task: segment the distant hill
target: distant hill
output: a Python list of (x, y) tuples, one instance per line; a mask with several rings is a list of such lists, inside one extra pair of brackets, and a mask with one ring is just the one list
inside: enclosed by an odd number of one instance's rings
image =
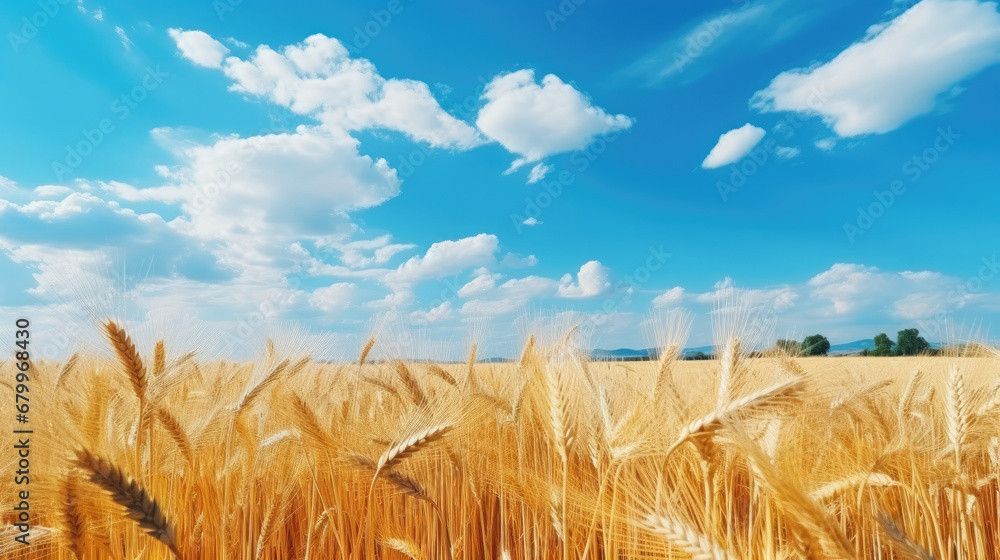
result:
[(874, 339), (865, 339), (847, 343), (831, 345), (829, 353), (831, 355), (843, 355), (860, 353), (862, 351), (867, 348), (875, 348)]
[[(651, 359), (656, 359), (658, 354), (657, 349), (640, 349), (620, 348), (615, 350), (596, 349), (591, 352), (592, 359), (596, 361), (615, 361), (620, 360), (629, 361)], [(828, 355), (841, 356), (859, 354), (865, 349), (875, 348), (874, 339), (864, 339), (851, 342), (831, 345)], [(684, 357), (689, 357), (699, 352), (709, 355), (713, 353), (715, 347), (710, 346), (691, 347), (685, 348), (683, 352)], [(931, 342), (930, 347), (936, 349), (940, 348), (940, 343)]]
[[(658, 353), (657, 349), (640, 349), (620, 348), (611, 350), (603, 349), (594, 349), (591, 354), (593, 360), (600, 361), (629, 360), (655, 359)], [(874, 348), (874, 339), (865, 339), (851, 342), (831, 345), (829, 355), (846, 355), (859, 353), (866, 348)], [(700, 352), (707, 354), (713, 354), (714, 346), (689, 347), (684, 349), (683, 356), (688, 357)], [(931, 347), (938, 347), (935, 343)]]
[[(591, 356), (593, 360), (598, 361), (630, 360), (656, 359), (658, 356), (658, 350), (654, 348), (650, 349), (638, 349), (621, 348), (613, 350), (601, 349), (596, 349), (591, 352)], [(713, 350), (712, 346), (697, 347), (685, 348), (683, 354), (685, 357), (690, 356), (698, 352), (702, 352), (709, 355)]]

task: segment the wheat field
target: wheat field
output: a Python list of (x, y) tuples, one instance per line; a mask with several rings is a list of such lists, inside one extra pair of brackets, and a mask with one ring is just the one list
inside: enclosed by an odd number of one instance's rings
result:
[[(123, 324), (108, 319), (102, 326), (109, 353), (32, 364), (33, 419), (30, 547), (14, 542), (14, 477), (0, 481), (4, 536), (0, 549), (3, 558), (110, 559), (462, 558), (517, 559), (546, 558), (722, 558), (997, 559), (1000, 545), (1000, 361), (996, 357), (798, 358), (782, 355), (750, 359), (735, 336), (725, 343), (717, 361), (681, 361), (667, 339), (657, 362), (590, 362), (567, 335), (549, 344), (527, 337), (519, 359), (508, 363), (480, 363), (472, 346), (467, 362), (441, 364), (370, 357), (374, 335), (352, 363), (320, 363), (305, 355), (283, 355), (269, 342), (251, 362), (208, 360), (162, 343), (138, 349)], [(3, 471), (14, 472), (13, 437), (4, 436)], [(12, 379), (12, 360), (0, 364), (3, 384)], [(13, 417), (12, 399), (4, 399), (0, 414)]]

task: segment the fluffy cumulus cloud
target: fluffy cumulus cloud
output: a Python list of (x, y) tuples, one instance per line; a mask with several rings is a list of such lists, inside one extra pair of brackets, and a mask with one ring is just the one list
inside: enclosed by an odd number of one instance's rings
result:
[(521, 70), (494, 78), (487, 86), (483, 94), (484, 105), (478, 113), (476, 124), (483, 133), (520, 157), (511, 167), (516, 168), (526, 163), (536, 162), (549, 155), (583, 149), (598, 135), (628, 129), (633, 120), (623, 114), (613, 115), (596, 106), (581, 92), (552, 74), (546, 75), (539, 85), (532, 70)]
[(701, 303), (716, 305), (724, 304), (736, 298), (749, 305), (766, 308), (776, 312), (783, 312), (792, 308), (799, 296), (798, 292), (790, 285), (782, 285), (777, 287), (764, 289), (750, 289), (737, 287), (732, 278), (728, 277), (716, 283), (711, 291), (695, 295), (695, 300)]
[(482, 143), (482, 139), (474, 127), (450, 115), (437, 102), (426, 83), (405, 79), (387, 79), (381, 76), (369, 60), (351, 58), (345, 46), (336, 39), (315, 33), (300, 44), (288, 46), (278, 51), (264, 45), (259, 46), (247, 60), (229, 56), (220, 64), (235, 91), (264, 98), (297, 114), (313, 116), (329, 128), (353, 131), (371, 128), (395, 130), (432, 146), (466, 149)]
[(313, 291), (309, 299), (309, 303), (313, 306), (323, 311), (327, 312), (346, 309), (351, 305), (358, 291), (357, 285), (350, 283), (335, 283), (329, 286), (320, 288)]
[(386, 276), (384, 280), (386, 284), (396, 287), (410, 286), (420, 281), (433, 278), (440, 278), (458, 273), (473, 267), (495, 263), (495, 256), (499, 243), (498, 238), (491, 234), (480, 234), (475, 236), (452, 241), (444, 241), (432, 244), (423, 256), (412, 257)]
[(728, 131), (720, 136), (718, 141), (704, 160), (701, 165), (704, 169), (713, 169), (737, 162), (749, 153), (763, 138), (766, 134), (765, 130), (747, 123), (742, 127)]
[(449, 319), (453, 316), (453, 310), (451, 302), (446, 301), (437, 306), (426, 311), (420, 310), (415, 311), (410, 314), (411, 321), (418, 323), (437, 323)]
[(501, 278), (499, 274), (492, 273), (489, 269), (481, 268), (476, 271), (475, 277), (467, 283), (462, 286), (457, 292), (458, 297), (467, 298), (491, 291), (495, 288), (497, 279)]
[(180, 51), (181, 55), (197, 65), (210, 68), (221, 68), (225, 56), (230, 52), (228, 48), (205, 32), (197, 30), (187, 31), (180, 29), (172, 28), (167, 31)]
[(561, 297), (575, 299), (595, 297), (604, 294), (611, 289), (610, 270), (598, 261), (590, 261), (581, 266), (575, 281), (570, 273), (561, 277), (557, 293)]
[[(875, 267), (846, 263), (839, 263), (809, 280), (812, 296), (825, 302), (834, 315), (850, 315), (866, 310), (876, 310), (904, 320), (929, 320), (962, 309), (979, 299), (988, 299), (992, 297), (980, 292), (983, 283), (975, 277), (969, 282), (934, 271), (913, 271), (891, 272), (882, 271)], [(986, 261), (984, 271), (992, 273), (990, 262)]]
[(685, 288), (678, 286), (676, 286), (659, 295), (653, 299), (652, 303), (654, 307), (667, 307), (679, 305), (683, 302), (685, 295)]
[(890, 132), (915, 117), (931, 111), (940, 95), (952, 89), (955, 84), (1000, 61), (1000, 17), (996, 3), (973, 0), (923, 0), (889, 22), (875, 26), (864, 37), (829, 61), (809, 68), (792, 70), (780, 74), (764, 89), (756, 93), (750, 103), (760, 111), (790, 111), (819, 116), (841, 137)]

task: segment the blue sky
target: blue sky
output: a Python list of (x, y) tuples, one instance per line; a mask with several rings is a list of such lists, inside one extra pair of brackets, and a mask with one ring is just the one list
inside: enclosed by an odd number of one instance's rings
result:
[(45, 0), (19, 3), (1, 13), (3, 78), (0, 82), (0, 307), (4, 316), (33, 315), (41, 322), (64, 323), (74, 308), (93, 304), (93, 286), (128, 285), (132, 321), (202, 321), (224, 331), (252, 317), (355, 339), (381, 315), (425, 337), (459, 341), (486, 330), (500, 354), (517, 336), (517, 317), (569, 314), (588, 325), (594, 347), (643, 346), (642, 321), (650, 314), (685, 308), (696, 315), (691, 345), (711, 342), (710, 311), (732, 295), (765, 310), (779, 336), (821, 332), (837, 343), (916, 325), (933, 341), (972, 325), (986, 330), (1000, 311), (997, 256), (997, 93), (1000, 89), (1000, 17), (996, 3), (965, 0), (798, 2), (783, 0), (612, 3), (597, 0), (552, 2), (299, 2), (181, 1), (165, 4)]

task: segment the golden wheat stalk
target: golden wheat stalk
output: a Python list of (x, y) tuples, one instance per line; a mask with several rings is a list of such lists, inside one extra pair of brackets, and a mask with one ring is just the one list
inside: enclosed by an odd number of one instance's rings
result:
[(237, 412), (241, 412), (247, 408), (262, 392), (279, 379), (281, 375), (290, 363), (290, 359), (286, 359), (273, 368), (267, 375), (262, 378), (244, 394), (236, 408)]
[(409, 457), (441, 439), (451, 430), (452, 426), (448, 425), (438, 425), (423, 430), (416, 433), (390, 448), (380, 457), (376, 465), (374, 478), (378, 478), (379, 473), (392, 468)]
[(481, 388), (475, 372), (475, 366), (477, 358), (478, 347), (476, 343), (472, 343), (468, 354), (466, 363), (467, 373), (466, 384), (473, 390), (478, 390)]
[(518, 370), (523, 371), (529, 362), (533, 353), (535, 344), (535, 334), (530, 334), (520, 356), (518, 363)]
[(878, 514), (878, 521), (883, 530), (896, 550), (901, 553), (907, 558), (913, 560), (935, 560), (935, 557), (915, 541), (910, 538), (896, 523), (892, 518), (885, 513), (880, 511)]
[(174, 527), (163, 512), (156, 500), (152, 498), (140, 484), (126, 475), (117, 466), (85, 449), (76, 450), (76, 465), (88, 473), (89, 480), (109, 494), (110, 498), (125, 509), (126, 516), (133, 520), (144, 533), (166, 545), (176, 558), (180, 559), (181, 555), (177, 546)]
[(145, 404), (147, 383), (146, 369), (132, 340), (120, 326), (113, 321), (109, 320), (104, 325), (107, 338), (112, 345), (121, 366), (129, 380), (135, 393), (141, 404)]
[(398, 552), (414, 560), (420, 560), (422, 557), (417, 546), (413, 543), (407, 540), (398, 538), (387, 538), (380, 541), (382, 545)]
[(970, 422), (969, 400), (966, 391), (962, 374), (956, 366), (951, 366), (947, 383), (947, 394), (945, 400), (946, 420), (949, 439), (954, 452), (956, 470), (961, 473), (962, 467), (962, 449), (965, 442)]
[(359, 354), (358, 363), (359, 367), (364, 365), (377, 340), (377, 333), (370, 336), (362, 347)]
[(732, 558), (725, 550), (706, 536), (685, 523), (660, 515), (652, 514), (644, 519), (642, 523), (647, 529), (664, 537), (677, 548), (690, 555), (693, 560), (728, 560)]
[(296, 392), (292, 391), (290, 401), (294, 413), (295, 421), (301, 431), (320, 444), (326, 444), (328, 441), (327, 431), (323, 428), (319, 419), (313, 410)]
[(161, 339), (156, 342), (154, 350), (154, 354), (153, 376), (156, 377), (163, 373), (166, 367), (166, 357), (164, 341), (165, 340)]
[(402, 360), (395, 360), (394, 365), (395, 370), (407, 391), (412, 401), (418, 406), (424, 406), (427, 402), (427, 398), (416, 379)]
[(84, 560), (84, 538), (87, 531), (87, 526), (79, 500), (79, 491), (76, 477), (71, 472), (62, 483), (62, 510), (63, 532), (67, 541), (67, 549), (79, 560)]
[(431, 374), (441, 379), (450, 385), (457, 387), (458, 383), (456, 379), (451, 374), (441, 367), (435, 364), (427, 365), (427, 371)]
[(675, 442), (666, 452), (667, 456), (688, 440), (712, 429), (722, 421), (740, 412), (772, 404), (780, 400), (787, 399), (798, 392), (803, 382), (803, 378), (796, 378), (781, 382), (731, 402), (690, 423), (681, 430)]
[(360, 380), (376, 387), (398, 398), (402, 398), (396, 388), (390, 384), (380, 379), (372, 377), (364, 376)]
[(60, 386), (73, 371), (77, 363), (79, 357), (78, 353), (74, 353), (70, 357), (63, 365), (60, 369), (57, 375), (54, 386), (54, 391), (58, 390)]
[(158, 406), (156, 410), (157, 417), (181, 452), (186, 461), (189, 463), (193, 461), (193, 455), (190, 441), (180, 421), (166, 409)]
[(864, 486), (876, 486), (880, 487), (897, 486), (901, 484), (884, 473), (874, 472), (870, 473), (860, 473), (831, 482), (809, 493), (809, 497), (818, 502), (823, 502), (852, 489)]

